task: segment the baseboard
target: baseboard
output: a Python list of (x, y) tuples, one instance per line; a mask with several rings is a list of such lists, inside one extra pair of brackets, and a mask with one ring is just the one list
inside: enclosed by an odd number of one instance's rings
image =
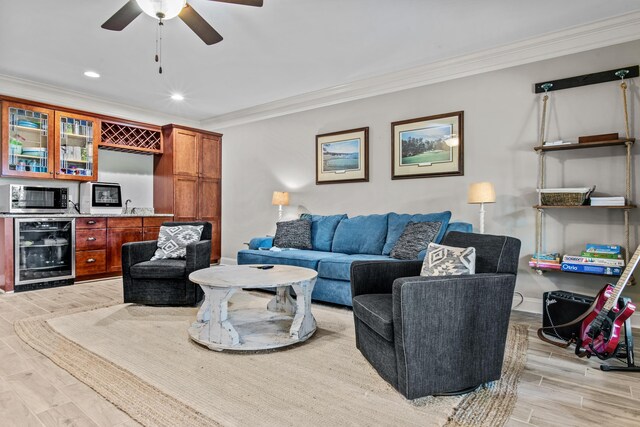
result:
[(221, 257), (220, 261), (220, 265), (237, 265), (237, 262), (235, 258), (233, 258)]

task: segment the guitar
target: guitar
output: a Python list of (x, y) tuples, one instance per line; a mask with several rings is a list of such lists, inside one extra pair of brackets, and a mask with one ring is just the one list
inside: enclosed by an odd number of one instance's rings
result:
[(590, 311), (582, 322), (579, 336), (576, 343), (576, 354), (581, 357), (594, 355), (601, 359), (607, 359), (616, 355), (620, 339), (621, 328), (624, 323), (634, 312), (637, 307), (629, 301), (622, 309), (618, 305), (618, 301), (623, 290), (630, 278), (640, 259), (640, 246), (635, 252), (615, 286), (608, 284), (598, 293)]

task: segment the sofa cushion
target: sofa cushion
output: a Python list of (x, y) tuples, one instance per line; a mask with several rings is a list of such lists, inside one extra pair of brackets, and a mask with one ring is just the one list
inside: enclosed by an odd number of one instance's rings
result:
[(381, 254), (389, 255), (395, 244), (403, 232), (406, 226), (410, 222), (442, 222), (442, 225), (434, 241), (436, 243), (440, 243), (445, 233), (451, 217), (451, 211), (445, 211), (440, 213), (420, 214), (402, 214), (392, 213), (388, 214), (388, 229), (383, 249)]
[(442, 224), (441, 222), (409, 222), (399, 239), (396, 242), (390, 254), (392, 258), (407, 260), (415, 260), (421, 251), (425, 250), (438, 234)]
[(389, 342), (393, 342), (393, 309), (392, 294), (366, 294), (353, 297), (353, 309), (354, 315), (381, 336)]
[(331, 251), (332, 244), (337, 226), (342, 220), (347, 218), (346, 214), (332, 215), (328, 216), (307, 214), (303, 214), (299, 217), (302, 219), (307, 219), (311, 220), (311, 237), (312, 249), (320, 251)]
[(339, 253), (327, 252), (308, 250), (288, 250), (280, 251), (258, 250), (242, 250), (238, 252), (237, 259), (238, 264), (270, 264), (289, 265), (309, 268), (317, 270), (318, 262), (324, 259), (346, 255)]
[(338, 225), (333, 239), (332, 248), (332, 252), (340, 252), (348, 254), (366, 254), (381, 255), (387, 233), (388, 214), (377, 215), (373, 215), (359, 216), (352, 218), (343, 219)]
[(130, 268), (130, 274), (132, 278), (139, 279), (148, 279), (146, 278), (162, 279), (166, 278), (168, 279), (181, 278), (185, 276), (186, 272), (186, 260), (182, 259), (162, 259), (156, 260), (147, 261), (135, 264)]
[(307, 249), (312, 249), (311, 242), (311, 221), (307, 220), (299, 219), (297, 220), (285, 221), (277, 222), (276, 226), (277, 226), (273, 243), (275, 247), (284, 248)]
[(318, 277), (330, 279), (350, 281), (350, 272), (351, 264), (355, 261), (373, 261), (381, 260), (388, 261), (399, 261), (387, 256), (381, 255), (375, 255), (357, 254), (355, 255), (344, 255), (321, 260), (318, 265)]

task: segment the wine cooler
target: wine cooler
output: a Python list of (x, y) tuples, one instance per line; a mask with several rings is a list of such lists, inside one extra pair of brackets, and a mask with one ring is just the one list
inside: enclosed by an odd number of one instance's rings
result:
[(15, 218), (15, 292), (73, 284), (75, 276), (75, 219), (69, 218), (31, 218), (25, 219)]

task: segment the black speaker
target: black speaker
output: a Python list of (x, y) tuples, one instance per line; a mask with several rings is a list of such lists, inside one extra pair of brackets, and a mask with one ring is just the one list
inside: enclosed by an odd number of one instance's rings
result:
[[(594, 297), (582, 295), (564, 291), (552, 291), (543, 293), (543, 305), (542, 309), (543, 315), (543, 327), (548, 327), (567, 323), (575, 319), (585, 312), (590, 307), (594, 300)], [(579, 334), (581, 323), (563, 328), (546, 329), (544, 333), (564, 340), (568, 340)]]

